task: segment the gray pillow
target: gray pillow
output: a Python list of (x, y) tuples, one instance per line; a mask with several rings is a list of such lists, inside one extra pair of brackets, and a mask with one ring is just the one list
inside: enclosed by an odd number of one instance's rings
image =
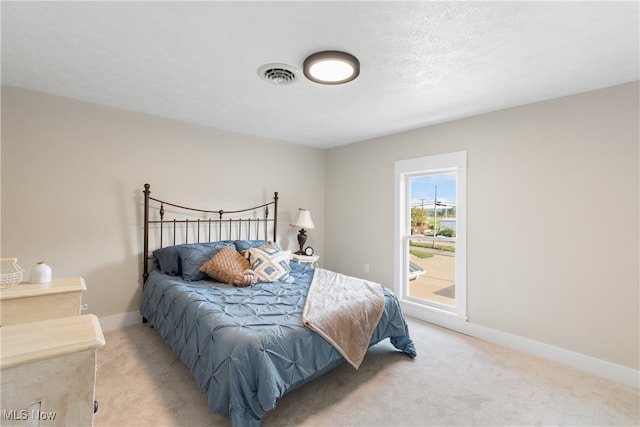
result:
[[(256, 248), (260, 246), (264, 245), (270, 242), (266, 240), (236, 240), (235, 242), (236, 250), (239, 252), (245, 251), (252, 248)], [(280, 251), (280, 247), (278, 243), (274, 241), (273, 245)]]
[(158, 249), (153, 252), (155, 263), (155, 268), (162, 273), (173, 276), (179, 276), (181, 273), (180, 255), (178, 250), (178, 246), (169, 246), (164, 248)]
[(192, 244), (179, 245), (177, 248), (180, 256), (182, 276), (184, 280), (191, 281), (204, 280), (208, 278), (207, 274), (200, 271), (200, 267), (208, 261), (224, 247), (229, 246), (235, 249), (233, 241), (221, 241), (217, 242)]

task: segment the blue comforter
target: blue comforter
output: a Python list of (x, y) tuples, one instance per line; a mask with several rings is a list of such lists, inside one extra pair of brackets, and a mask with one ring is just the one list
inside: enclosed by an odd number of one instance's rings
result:
[[(302, 312), (314, 269), (291, 262), (294, 283), (259, 283), (249, 288), (239, 288), (211, 281), (186, 282), (181, 279), (152, 271), (146, 282), (140, 311), (151, 323), (193, 374), (199, 386), (207, 392), (210, 410), (230, 418), (234, 426), (258, 426), (263, 416), (275, 408), (277, 399), (286, 393), (323, 374), (344, 362), (343, 358), (329, 343), (302, 324)], [(371, 345), (389, 337), (393, 345), (413, 358), (416, 353), (397, 299), (392, 292), (384, 288), (385, 310), (371, 340)]]

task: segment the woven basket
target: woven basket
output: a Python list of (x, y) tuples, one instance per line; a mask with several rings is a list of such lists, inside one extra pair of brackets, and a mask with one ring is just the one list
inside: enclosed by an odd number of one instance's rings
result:
[(7, 288), (16, 285), (22, 281), (23, 277), (24, 270), (17, 264), (17, 258), (0, 258), (0, 288)]

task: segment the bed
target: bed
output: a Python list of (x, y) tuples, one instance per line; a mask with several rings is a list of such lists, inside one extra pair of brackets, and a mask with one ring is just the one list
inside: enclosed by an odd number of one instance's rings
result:
[[(318, 292), (321, 274), (339, 274), (289, 261), (288, 252), (280, 247), (277, 241), (278, 209), (278, 193), (274, 193), (273, 200), (245, 209), (228, 211), (220, 210), (193, 209), (152, 197), (149, 184), (144, 185), (144, 232), (143, 295), (140, 310), (144, 320), (152, 325), (194, 376), (198, 385), (206, 392), (210, 410), (230, 418), (233, 426), (259, 426), (264, 415), (275, 408), (280, 397), (348, 361), (353, 364), (344, 351), (313, 330), (303, 317), (307, 314), (309, 290)], [(249, 260), (266, 252), (281, 260), (269, 280), (252, 275), (250, 285), (245, 281), (234, 285), (215, 280), (203, 266), (227, 253), (234, 252)], [(371, 328), (367, 346), (373, 345), (387, 338), (402, 353), (412, 358), (417, 355), (397, 299), (391, 291), (380, 286), (382, 301), (379, 318)], [(246, 279), (249, 272), (245, 271), (237, 277)], [(344, 336), (349, 337), (343, 324), (338, 331), (345, 331)], [(250, 269), (260, 270), (253, 262)]]

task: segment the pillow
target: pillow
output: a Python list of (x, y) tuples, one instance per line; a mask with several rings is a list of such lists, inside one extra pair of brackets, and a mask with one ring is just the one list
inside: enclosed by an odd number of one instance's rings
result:
[(268, 247), (268, 244), (257, 248), (251, 248), (246, 251), (251, 264), (251, 269), (258, 277), (258, 281), (267, 282), (281, 282), (292, 283), (295, 279), (289, 275), (290, 269), (289, 261), (291, 257), (290, 251), (282, 251)]
[(235, 242), (236, 250), (241, 253), (251, 248), (256, 248), (263, 245), (270, 244), (274, 245), (279, 251), (280, 248), (277, 242), (273, 242), (265, 240), (236, 240)]
[(182, 276), (184, 280), (191, 281), (205, 280), (208, 277), (206, 273), (200, 271), (200, 267), (225, 247), (231, 247), (233, 250), (233, 242), (227, 241), (218, 241), (220, 242), (190, 244), (178, 246), (181, 262)]
[(158, 249), (153, 252), (156, 268), (162, 273), (173, 276), (181, 275), (180, 255), (177, 246), (169, 246), (164, 248)]
[(223, 248), (207, 262), (200, 267), (200, 271), (204, 272), (212, 278), (220, 282), (228, 284), (233, 284), (237, 277), (242, 275), (245, 270), (249, 269), (250, 265), (249, 261), (241, 255), (236, 250), (229, 246)]

